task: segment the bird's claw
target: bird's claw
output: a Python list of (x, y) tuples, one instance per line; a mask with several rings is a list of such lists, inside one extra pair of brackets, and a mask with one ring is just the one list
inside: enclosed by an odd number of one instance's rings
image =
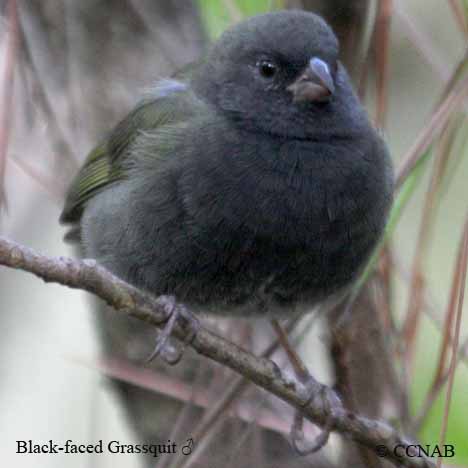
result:
[(321, 398), (321, 405), (325, 410), (327, 414), (325, 423), (320, 433), (313, 442), (304, 447), (303, 420), (304, 420), (302, 412), (299, 410), (296, 411), (293, 425), (292, 424), (290, 435), (293, 448), (299, 455), (304, 456), (314, 453), (318, 451), (325, 446), (328, 441), (334, 422), (334, 410), (339, 404), (336, 394), (327, 387), (318, 383), (311, 375), (308, 387), (309, 394), (303, 406), (307, 406), (314, 398)]
[(289, 343), (288, 338), (283, 329), (277, 320), (273, 319), (272, 323), (279, 340), (287, 354), (290, 362), (294, 370), (296, 377), (302, 384), (301, 389), (304, 388), (304, 402), (303, 406), (305, 407), (315, 398), (320, 397), (322, 401), (321, 406), (327, 416), (322, 432), (318, 435), (312, 445), (305, 448), (300, 447), (298, 444), (304, 442), (303, 425), (303, 412), (299, 410), (296, 411), (290, 434), (292, 446), (298, 454), (304, 456), (318, 451), (327, 443), (335, 419), (333, 409), (337, 407), (340, 403), (338, 398), (334, 392), (314, 379), (301, 359)]
[(168, 342), (170, 338), (178, 319), (181, 318), (186, 322), (188, 329), (187, 337), (184, 340), (182, 349), (177, 350), (174, 355), (173, 349), (167, 351), (171, 352), (164, 352), (164, 358), (167, 363), (174, 365), (179, 362), (183, 354), (186, 345), (192, 343), (201, 325), (199, 321), (183, 304), (177, 304), (174, 298), (169, 297), (167, 303), (169, 310), (168, 312), (169, 316), (168, 320), (164, 327), (160, 332), (157, 339), (155, 348), (146, 361), (149, 363), (162, 353), (168, 346)]

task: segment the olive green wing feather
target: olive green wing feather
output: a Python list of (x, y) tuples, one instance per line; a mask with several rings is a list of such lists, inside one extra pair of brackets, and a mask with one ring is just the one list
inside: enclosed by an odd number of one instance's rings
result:
[(87, 158), (84, 165), (72, 182), (67, 195), (64, 208), (60, 217), (60, 222), (66, 224), (79, 222), (85, 202), (91, 198), (99, 190), (109, 184), (113, 180), (119, 180), (118, 171), (113, 170), (108, 156), (107, 143), (102, 143), (93, 150)]
[[(118, 124), (105, 141), (100, 144), (90, 153), (81, 169), (71, 184), (60, 219), (60, 223), (77, 225), (81, 218), (86, 202), (102, 190), (125, 177), (125, 162), (128, 156), (130, 147), (140, 133), (180, 123), (192, 117), (198, 109), (197, 99), (184, 83), (172, 80), (167, 80), (157, 84), (155, 88), (147, 95), (127, 117)], [(76, 239), (76, 231), (73, 227), (66, 237), (67, 241)]]

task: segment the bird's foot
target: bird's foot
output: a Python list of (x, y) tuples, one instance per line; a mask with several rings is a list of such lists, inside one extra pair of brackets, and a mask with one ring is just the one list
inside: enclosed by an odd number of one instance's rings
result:
[[(309, 374), (306, 382), (304, 382), (306, 388), (307, 394), (304, 407), (318, 399), (316, 406), (322, 407), (325, 414), (325, 422), (321, 431), (314, 441), (307, 443), (304, 438), (303, 427), (304, 418), (302, 410), (296, 410), (293, 424), (290, 433), (291, 443), (294, 449), (299, 455), (304, 456), (314, 453), (318, 451), (325, 446), (328, 441), (335, 419), (336, 410), (341, 407), (341, 403), (335, 392), (325, 385), (321, 384)], [(300, 377), (302, 381), (305, 376)]]
[[(154, 350), (147, 359), (147, 362), (150, 362), (161, 354), (165, 361), (172, 365), (178, 364), (183, 354), (186, 345), (191, 343), (195, 337), (201, 325), (199, 321), (183, 304), (177, 303), (173, 296), (166, 296), (165, 301), (169, 316), (168, 320), (164, 327), (159, 333)], [(186, 339), (184, 339), (182, 349), (178, 349), (170, 344), (170, 338), (178, 320), (182, 319), (189, 330)]]
[(273, 318), (272, 323), (279, 340), (287, 354), (296, 376), (304, 386), (306, 390), (304, 407), (305, 407), (319, 397), (320, 401), (316, 405), (322, 407), (325, 415), (325, 422), (321, 432), (312, 443), (304, 447), (303, 420), (303, 413), (300, 409), (296, 411), (293, 424), (290, 433), (292, 446), (298, 454), (304, 456), (319, 451), (327, 442), (335, 419), (334, 415), (336, 412), (337, 408), (341, 407), (341, 403), (335, 392), (328, 387), (318, 382), (310, 373), (300, 357), (292, 347), (284, 330), (278, 321)]

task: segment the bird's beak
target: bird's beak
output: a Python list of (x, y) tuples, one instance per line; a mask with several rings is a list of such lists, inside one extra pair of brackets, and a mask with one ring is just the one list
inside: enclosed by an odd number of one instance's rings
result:
[(327, 102), (336, 89), (328, 65), (322, 60), (314, 56), (309, 62), (309, 64), (303, 73), (287, 88), (293, 95), (293, 102)]

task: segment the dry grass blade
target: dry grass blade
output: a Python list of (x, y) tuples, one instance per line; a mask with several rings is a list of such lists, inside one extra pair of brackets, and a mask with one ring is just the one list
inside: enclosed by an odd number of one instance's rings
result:
[(412, 269), (409, 294), (410, 299), (408, 305), (405, 322), (403, 328), (403, 333), (406, 350), (406, 362), (409, 369), (411, 369), (417, 332), (423, 308), (424, 302), (425, 279), (424, 274), (424, 261), (427, 257), (428, 252), (430, 245), (431, 236), (437, 212), (437, 203), (440, 193), (440, 189), (447, 165), (447, 162), (452, 152), (452, 146), (459, 128), (460, 121), (457, 119), (451, 119), (443, 129), (442, 134), (437, 150), (433, 168), (429, 184), (425, 196), (422, 217), (419, 229)]
[(385, 124), (387, 111), (388, 89), (389, 48), (390, 44), (390, 31), (393, 0), (382, 0), (379, 5), (379, 9), (376, 24), (376, 64), (376, 81), (377, 91), (376, 114), (376, 124), (378, 128), (385, 128)]
[(360, 47), (356, 55), (355, 82), (359, 97), (363, 102), (365, 98), (367, 90), (368, 80), (373, 63), (374, 42), (376, 31), (376, 25), (378, 10), (379, 8), (376, 2), (369, 2), (367, 6), (365, 25), (361, 38)]
[[(235, 376), (226, 386), (227, 390), (215, 404), (211, 406), (191, 435), (194, 440), (197, 440), (197, 445), (190, 457), (190, 460), (186, 458), (181, 458), (170, 465), (170, 468), (186, 468), (204, 452), (211, 439), (212, 439), (223, 420), (222, 416), (225, 415), (231, 406), (244, 392), (250, 386), (250, 382), (244, 378)], [(280, 342), (276, 339), (261, 353), (261, 357), (269, 358), (279, 348)], [(288, 325), (287, 330), (289, 332), (297, 325), (298, 319), (295, 319)], [(256, 421), (258, 424), (258, 417)]]
[[(439, 446), (442, 447), (445, 442), (446, 435), (454, 382), (457, 359), (457, 353), (459, 341), (464, 298), (465, 287), (468, 265), (468, 216), (467, 214), (459, 250), (458, 259), (455, 270), (451, 293), (450, 302), (456, 310), (456, 321), (454, 329), (454, 341), (450, 364), (448, 384), (443, 419), (439, 439)], [(437, 460), (437, 468), (442, 467), (442, 458), (439, 456)]]
[(459, 0), (448, 0), (457, 23), (460, 29), (465, 36), (466, 37), (468, 37), (468, 28), (467, 19), (464, 12), (463, 7), (460, 2)]
[(446, 372), (448, 355), (450, 348), (452, 351), (452, 356), (455, 352), (457, 362), (464, 359), (464, 346), (458, 350), (458, 337), (453, 336), (454, 323), (457, 303), (458, 298), (454, 286), (460, 284), (461, 269), (457, 267), (454, 273), (454, 277), (452, 283), (452, 292), (446, 312), (443, 329), (443, 336), (441, 348), (435, 374), (430, 388), (426, 396), (417, 416), (414, 420), (414, 427), (416, 431), (422, 426), (432, 406), (450, 375), (450, 372)]
[(47, 126), (53, 147), (56, 152), (61, 158), (65, 158), (72, 166), (73, 171), (77, 170), (79, 166), (78, 159), (71, 146), (59, 123), (60, 118), (55, 112), (46, 92), (44, 83), (36, 67), (36, 63), (33, 59), (27, 38), (22, 27), (20, 19), (18, 22), (18, 32), (23, 48), (24, 57), (34, 80), (34, 98), (39, 104), (47, 120)]
[[(443, 333), (443, 322), (440, 317), (440, 308), (436, 303), (434, 299), (430, 294), (431, 291), (425, 290), (424, 299), (424, 311), (426, 315), (433, 324), (438, 332), (442, 335)], [(403, 281), (408, 282), (410, 278), (410, 273), (407, 268), (403, 265), (401, 259), (392, 258), (395, 273), (396, 272)], [(468, 367), (468, 337), (458, 351), (458, 359)], [(450, 342), (453, 346), (453, 338), (450, 334)], [(417, 421), (418, 417), (415, 418)]]
[[(445, 384), (450, 376), (450, 369), (436, 382), (432, 384), (430, 389), (427, 394), (417, 416), (413, 418), (412, 427), (412, 432), (417, 433), (421, 430), (429, 414), (432, 407), (440, 393)], [(465, 349), (468, 342), (458, 350), (457, 365), (464, 359), (466, 360), (466, 353), (468, 349)]]
[[(457, 301), (457, 297), (455, 293), (454, 286), (452, 286), (452, 292), (446, 313), (442, 346), (440, 355), (434, 378), (434, 382), (437, 383), (442, 380), (445, 372), (447, 361), (448, 352), (450, 347), (455, 347), (454, 339), (452, 335), (453, 323), (455, 316)], [(457, 268), (453, 280), (453, 285), (457, 285), (460, 281), (461, 271), (460, 273), (460, 268)]]
[[(417, 434), (423, 425), (435, 401), (443, 387), (447, 381), (449, 376), (449, 370), (437, 380), (434, 380), (424, 399), (424, 401), (418, 410), (418, 414), (412, 418), (409, 434)], [(444, 331), (444, 326), (447, 322), (444, 320), (442, 323), (440, 308), (435, 302), (434, 298), (430, 296), (430, 292), (426, 288), (423, 292), (423, 309), (425, 313), (440, 334), (443, 335)], [(394, 271), (400, 276), (402, 280), (406, 282), (410, 281), (410, 273), (401, 260), (393, 257)], [(468, 337), (463, 344), (457, 351), (457, 366), (460, 362), (468, 367)], [(453, 337), (451, 333), (448, 336), (450, 345), (453, 349)]]
[(450, 159), (449, 165), (447, 168), (447, 174), (441, 188), (441, 193), (444, 197), (448, 192), (450, 188), (450, 182), (463, 168), (463, 163), (465, 159), (464, 148), (468, 148), (468, 120), (465, 114), (460, 113), (454, 118), (458, 118), (460, 122), (460, 130), (455, 141), (453, 143), (454, 151), (456, 155), (455, 157)]
[(420, 157), (422, 157), (440, 131), (446, 124), (452, 114), (464, 101), (468, 94), (468, 78), (465, 78), (456, 89), (449, 91), (441, 103), (437, 108), (428, 124), (421, 132), (413, 145), (403, 159), (396, 172), (396, 188), (400, 187), (406, 178), (417, 164)]
[[(468, 47), (467, 47), (463, 56), (459, 62), (455, 70), (451, 75), (445, 86), (444, 90), (441, 95), (439, 100), (438, 105), (446, 98), (448, 94), (456, 88), (457, 84), (461, 83), (464, 77), (466, 78), (468, 74)], [(464, 101), (464, 112), (467, 113), (468, 111), (468, 107)]]
[[(208, 410), (190, 436), (198, 442), (190, 458), (173, 459), (169, 467), (184, 467), (186, 461), (192, 463), (197, 457), (201, 456), (210, 441), (217, 433), (217, 428), (223, 423), (226, 416), (233, 416), (229, 411), (232, 405), (252, 383), (248, 379), (236, 376), (228, 381), (225, 386), (226, 391), (213, 406), (215, 396), (200, 392), (194, 393), (192, 386), (181, 381), (158, 373), (153, 370), (144, 369), (122, 361), (101, 359), (95, 367), (106, 376), (123, 381), (142, 388), (164, 394), (186, 403), (192, 403)], [(265, 410), (258, 411), (249, 404), (241, 406), (236, 416), (247, 423), (252, 422), (253, 411), (259, 414), (255, 418), (255, 423), (261, 427), (285, 434), (289, 432), (289, 425), (269, 411)], [(260, 355), (265, 358), (270, 357), (279, 347), (278, 341), (274, 340)], [(287, 331), (292, 331), (297, 324), (298, 318), (288, 324)]]
[(405, 27), (408, 38), (427, 63), (440, 78), (443, 82), (449, 80), (449, 68), (441, 57), (436, 54), (432, 42), (432, 38), (418, 28), (413, 19), (406, 12), (399, 1), (395, 1), (394, 11), (403, 26)]
[(376, 2), (367, 2), (367, 6), (362, 14), (365, 19), (360, 34), (357, 27), (354, 32), (349, 31), (349, 37), (352, 37), (353, 34), (359, 38), (353, 52), (352, 64), (348, 65), (353, 80), (358, 90), (358, 94), (362, 100), (365, 96), (367, 80), (373, 56), (374, 46), (374, 38), (376, 30), (376, 23), (378, 11), (378, 6)]
[[(130, 383), (141, 388), (169, 396), (182, 402), (191, 402), (202, 408), (207, 408), (211, 410), (213, 401), (216, 396), (205, 391), (201, 392), (199, 391), (194, 394), (192, 385), (175, 378), (167, 376), (152, 369), (145, 369), (120, 360), (102, 359), (96, 363), (90, 362), (77, 358), (71, 358), (74, 362), (96, 370), (102, 374), (110, 378)], [(268, 410), (263, 410), (255, 422), (260, 426), (280, 433), (287, 434), (289, 430), (289, 425), (282, 419)], [(244, 405), (241, 405), (235, 416), (246, 422), (252, 422), (252, 406), (249, 402)], [(190, 434), (193, 439), (199, 441), (191, 434)], [(229, 414), (233, 416), (234, 412)]]
[(393, 261), (393, 252), (389, 243), (387, 243), (382, 249), (378, 266), (380, 288), (378, 288), (377, 299), (379, 303), (379, 308), (382, 312), (381, 316), (383, 321), (383, 327), (391, 333), (396, 334), (396, 324), (393, 316), (391, 312), (392, 285), (393, 269), (394, 262)]
[(8, 29), (8, 33), (6, 47), (6, 56), (3, 77), (3, 84), (0, 105), (0, 208), (6, 207), (5, 180), (6, 161), (13, 118), (13, 108), (12, 104), (14, 87), (14, 81), (19, 38), (18, 33), (18, 14), (16, 0), (9, 0), (7, 7)]

